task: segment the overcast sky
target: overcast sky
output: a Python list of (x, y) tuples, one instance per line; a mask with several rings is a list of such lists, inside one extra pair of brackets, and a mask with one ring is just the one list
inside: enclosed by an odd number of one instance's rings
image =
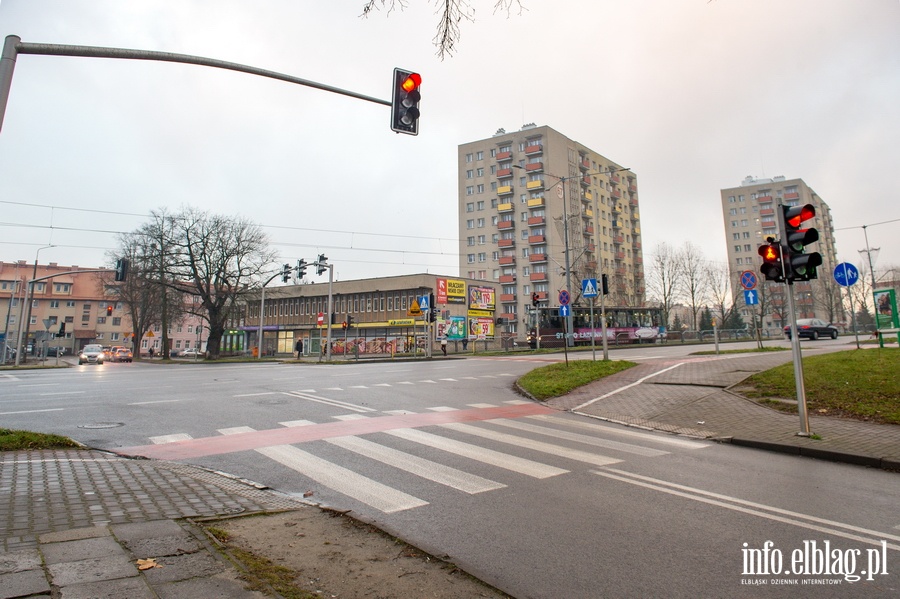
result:
[(644, 249), (649, 255), (659, 243), (697, 243), (708, 260), (726, 261), (719, 189), (737, 186), (745, 176), (803, 178), (832, 209), (839, 259), (859, 264), (867, 224), (869, 246), (882, 248), (875, 267), (900, 264), (900, 209), (897, 183), (900, 148), (900, 2), (893, 0), (525, 0), (525, 13), (492, 13), (494, 0), (473, 0), (475, 23), (464, 23), (455, 55), (439, 60), (432, 40), (437, 22), (434, 2), (410, 0), (407, 10), (359, 18), (364, 0), (0, 0), (0, 36), (17, 35), (25, 42), (120, 47), (198, 55), (268, 69), (389, 100), (394, 66), (420, 71), (423, 79), (419, 137), (391, 133), (388, 107), (270, 79), (205, 67), (142, 61), (19, 55), (0, 139), (0, 259), (33, 261), (40, 246), (40, 261), (83, 266), (105, 265), (117, 231), (133, 231), (153, 209), (192, 206), (222, 214), (246, 216), (264, 227), (285, 263), (327, 253), (339, 279), (424, 272), (457, 275), (456, 146), (530, 123), (548, 125), (638, 174)]

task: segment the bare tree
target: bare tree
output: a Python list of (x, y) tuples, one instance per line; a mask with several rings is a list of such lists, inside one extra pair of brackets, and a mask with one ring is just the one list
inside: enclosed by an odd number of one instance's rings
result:
[(736, 283), (741, 274), (733, 273), (725, 263), (706, 262), (703, 271), (703, 279), (711, 302), (719, 318), (722, 323), (728, 322), (732, 317), (733, 312), (740, 310), (740, 288)]
[(698, 314), (701, 306), (706, 304), (708, 297), (706, 285), (706, 261), (701, 252), (700, 248), (686, 240), (676, 255), (679, 265), (680, 288), (684, 298), (691, 311), (692, 319), (691, 325), (693, 329), (698, 329)]
[(662, 313), (662, 324), (669, 328), (669, 313), (677, 300), (680, 292), (681, 272), (681, 262), (678, 258), (678, 253), (672, 247), (665, 243), (660, 243), (656, 247), (651, 260), (649, 275), (647, 281), (649, 296), (659, 303)]
[(119, 296), (129, 314), (132, 325), (132, 348), (135, 360), (140, 360), (140, 341), (153, 325), (160, 324), (161, 300), (158, 260), (153, 259), (145, 236), (137, 232), (119, 235), (119, 247), (114, 257), (126, 257), (130, 262), (128, 275), (125, 281), (116, 284)]
[[(461, 36), (460, 23), (464, 21), (474, 22), (475, 10), (468, 0), (434, 0), (438, 8), (439, 20), (436, 34), (433, 41), (438, 50), (437, 54), (442, 59), (452, 54), (458, 41)], [(366, 17), (380, 7), (384, 7), (389, 14), (395, 10), (404, 10), (408, 5), (408, 0), (367, 0), (363, 6), (362, 17)], [(494, 12), (505, 10), (509, 14), (514, 6), (518, 6), (519, 15), (525, 9), (520, 0), (495, 0), (494, 7)]]
[(221, 341), (230, 312), (238, 296), (258, 284), (259, 276), (275, 261), (276, 255), (270, 248), (268, 238), (259, 226), (244, 219), (215, 215), (189, 208), (172, 217), (166, 229), (166, 236), (172, 251), (168, 269), (168, 286), (199, 298), (199, 307), (208, 323), (208, 352), (211, 359), (218, 358)]

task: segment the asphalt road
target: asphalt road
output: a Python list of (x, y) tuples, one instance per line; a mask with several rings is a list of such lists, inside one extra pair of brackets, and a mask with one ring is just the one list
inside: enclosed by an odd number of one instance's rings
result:
[[(545, 409), (516, 395), (510, 386), (518, 375), (562, 355), (375, 364), (317, 365), (207, 365), (111, 364), (56, 371), (0, 373), (0, 422), (2, 426), (63, 434), (95, 447), (165, 459), (177, 459), (228, 472), (362, 516), (437, 555), (443, 556), (516, 597), (779, 597), (786, 594), (815, 597), (895, 596), (900, 588), (900, 478), (897, 474), (640, 431)], [(644, 360), (697, 350), (676, 345), (639, 347), (612, 355)], [(828, 541), (831, 570), (852, 571), (845, 576), (815, 575), (822, 562), (811, 563)], [(771, 573), (754, 576), (750, 557), (764, 560)], [(831, 341), (820, 341), (806, 347), (825, 348)], [(806, 574), (783, 574), (806, 566)]]

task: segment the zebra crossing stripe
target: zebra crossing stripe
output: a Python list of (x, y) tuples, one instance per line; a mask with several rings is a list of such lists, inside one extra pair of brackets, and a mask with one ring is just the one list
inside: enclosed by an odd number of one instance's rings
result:
[[(605, 427), (603, 430), (604, 434), (611, 434), (636, 438), (649, 442), (671, 445), (686, 449), (701, 449), (709, 446), (709, 444), (690, 440), (671, 435), (662, 435), (636, 431), (632, 429), (628, 429), (616, 427)], [(567, 427), (579, 428), (586, 430), (597, 431), (597, 425), (591, 422), (580, 421), (576, 420), (565, 420)], [(558, 417), (545, 415), (534, 415), (525, 417), (527, 418), (542, 421), (549, 421), (558, 420)]]
[(563, 469), (463, 442), (436, 435), (416, 429), (394, 429), (383, 432), (397, 437), (497, 467), (540, 479), (546, 478), (569, 472)]
[(354, 436), (332, 438), (325, 440), (329, 443), (416, 475), (426, 479), (470, 494), (474, 494), (506, 487), (506, 485), (441, 464)]
[(154, 444), (163, 444), (181, 441), (191, 440), (192, 438), (190, 435), (182, 433), (173, 434), (149, 437), (150, 441)]
[[(555, 438), (564, 439), (590, 445), (648, 457), (666, 456), (669, 452), (652, 448), (614, 441), (562, 430), (503, 419), (487, 420), (487, 422), (514, 429), (537, 434), (551, 436)], [(560, 420), (559, 424), (565, 424), (565, 420)]]
[(545, 453), (591, 464), (602, 466), (609, 465), (621, 462), (620, 460), (579, 450), (567, 448), (552, 444), (528, 439), (522, 437), (478, 428), (470, 425), (458, 423), (439, 424), (441, 427), (472, 435)]

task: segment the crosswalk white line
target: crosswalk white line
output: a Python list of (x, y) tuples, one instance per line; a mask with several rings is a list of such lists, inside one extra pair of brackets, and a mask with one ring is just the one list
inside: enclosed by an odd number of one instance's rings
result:
[[(641, 439), (648, 442), (658, 443), (672, 445), (687, 449), (701, 449), (709, 446), (709, 444), (669, 435), (652, 434), (643, 432), (639, 432), (632, 429), (625, 429), (617, 427), (604, 427), (602, 432), (622, 436), (626, 436)], [(596, 431), (598, 425), (591, 422), (565, 419), (564, 421), (568, 427), (580, 428), (586, 430)], [(530, 419), (544, 421), (557, 421), (562, 420), (555, 416), (539, 415), (526, 416)]]
[[(605, 448), (648, 457), (655, 457), (668, 454), (669, 452), (661, 450), (599, 438), (597, 437), (564, 431), (558, 429), (534, 425), (509, 419), (492, 419), (484, 421), (491, 423), (523, 431)], [(562, 425), (566, 421), (560, 421)]]
[(186, 440), (191, 440), (193, 437), (190, 435), (183, 433), (178, 433), (174, 434), (148, 437), (153, 444), (162, 444)]
[(452, 430), (504, 443), (574, 460), (597, 465), (608, 465), (622, 462), (620, 460), (579, 450), (571, 449), (548, 443), (528, 439), (521, 437), (479, 428), (471, 425), (459, 423), (449, 423), (438, 426)]
[(340, 447), (432, 481), (470, 494), (474, 494), (506, 487), (506, 485), (407, 453), (354, 436), (327, 438), (327, 442)]
[(416, 429), (405, 428), (383, 431), (387, 434), (494, 466), (536, 478), (541, 479), (569, 472), (563, 469), (463, 442), (444, 437)]
[(362, 414), (349, 414), (347, 415), (339, 415), (332, 417), (336, 420), (342, 421), (346, 421), (364, 419), (369, 418)]
[(458, 411), (458, 409), (456, 408), (451, 407), (447, 406), (437, 406), (433, 407), (427, 408), (429, 411), (440, 412), (445, 412)]
[(497, 405), (496, 404), (484, 403), (475, 403), (473, 404), (467, 404), (468, 407), (477, 408), (490, 408), (497, 407)]
[(385, 414), (402, 415), (408, 415), (417, 413), (409, 410), (401, 409), (399, 410), (385, 410), (384, 412)]
[[(290, 445), (279, 445), (256, 449), (255, 451), (335, 491), (359, 501), (386, 513), (391, 513), (428, 505), (428, 502), (415, 497), (368, 478)], [(255, 430), (249, 427), (234, 427), (218, 431), (224, 434), (234, 434), (244, 432), (251, 432)]]
[(308, 420), (300, 419), (302, 420), (284, 421), (278, 423), (281, 425), (286, 427), (290, 427), (307, 426), (316, 424), (315, 422)]

